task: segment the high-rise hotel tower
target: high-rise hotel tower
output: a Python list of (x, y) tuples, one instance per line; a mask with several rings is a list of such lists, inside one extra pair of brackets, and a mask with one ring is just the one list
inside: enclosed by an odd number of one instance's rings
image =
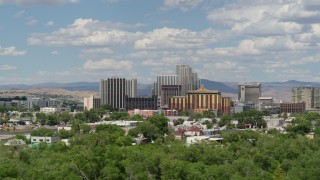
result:
[(178, 77), (178, 81), (179, 83), (182, 87), (181, 94), (182, 96), (186, 96), (188, 91), (196, 90), (200, 88), (200, 81), (197, 76), (197, 73), (192, 72), (192, 68), (188, 65), (182, 64), (180, 65), (176, 65), (176, 74)]
[(100, 89), (101, 105), (105, 105), (106, 104), (110, 105), (114, 108), (121, 109), (121, 108), (125, 108), (125, 97), (126, 95), (130, 97), (135, 97), (137, 93), (137, 80), (135, 79), (131, 80), (127, 80), (124, 78), (112, 77), (114, 78), (109, 78), (104, 80), (100, 80)]

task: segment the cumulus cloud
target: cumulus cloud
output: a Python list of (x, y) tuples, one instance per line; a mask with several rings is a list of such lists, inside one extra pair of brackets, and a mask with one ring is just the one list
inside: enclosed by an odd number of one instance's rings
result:
[(98, 61), (88, 60), (83, 64), (83, 69), (90, 71), (100, 70), (104, 70), (121, 71), (131, 70), (133, 66), (133, 62), (132, 61), (124, 60), (119, 60), (107, 59), (103, 59)]
[(167, 27), (156, 29), (150, 32), (132, 32), (125, 30), (128, 26), (122, 23), (103, 22), (101, 21), (90, 19), (80, 19), (75, 20), (73, 23), (65, 28), (61, 28), (58, 30), (51, 33), (39, 33), (31, 34), (27, 41), (32, 45), (37, 45), (66, 46), (110, 46), (114, 47), (119, 46), (133, 45), (135, 49), (156, 49), (179, 48), (183, 49), (194, 48), (200, 48), (206, 45), (217, 41), (218, 36), (217, 32), (212, 29), (208, 29), (198, 32), (185, 29), (167, 28)]
[(31, 17), (29, 17), (26, 23), (27, 25), (32, 26), (37, 24), (38, 22), (39, 21)]
[(102, 48), (91, 48), (82, 50), (80, 56), (83, 57), (94, 57), (105, 56), (107, 54), (112, 54), (113, 52), (110, 48), (104, 47)]
[(205, 44), (208, 44), (217, 41), (216, 33), (211, 29), (206, 30), (199, 32), (191, 31), (187, 29), (181, 29), (169, 28), (165, 27), (160, 29), (156, 29), (143, 35), (143, 38), (136, 41), (135, 42), (134, 47), (137, 49), (158, 49), (183, 48), (181, 49), (186, 48), (186, 49), (191, 48), (199, 48), (204, 47)]
[(68, 3), (76, 3), (80, 1), (81, 0), (0, 0), (0, 5), (5, 4), (12, 4), (22, 6), (50, 6), (63, 4)]
[(46, 24), (46, 26), (53, 26), (54, 24), (54, 22), (52, 21), (48, 21)]
[(58, 51), (54, 50), (55, 51), (51, 51), (52, 56), (53, 55), (57, 55), (60, 54)]
[(34, 45), (40, 45), (42, 44), (56, 46), (70, 46), (68, 45), (77, 46), (86, 46), (107, 45), (112, 46), (121, 45), (125, 45), (133, 41), (134, 38), (140, 34), (138, 33), (133, 33), (118, 29), (114, 29), (118, 26), (113, 26), (111, 22), (102, 22), (97, 20), (89, 19), (84, 19), (80, 18), (75, 20), (72, 24), (65, 28), (60, 29), (51, 33), (42, 33), (32, 34), (27, 40), (29, 44)]
[(26, 11), (24, 10), (17, 12), (14, 17), (18, 18), (22, 17), (26, 15)]
[(256, 0), (242, 0), (229, 4), (222, 8), (215, 9), (209, 12), (207, 18), (213, 22), (218, 23), (224, 24), (229, 26), (236, 32), (251, 34), (269, 35), (270, 34), (293, 34), (301, 32), (304, 24), (307, 24), (320, 15), (319, 11), (310, 9), (307, 8), (311, 1), (297, 1), (293, 0), (281, 1), (277, 1), (273, 0), (272, 2), (268, 1)]
[(0, 65), (0, 70), (6, 71), (10, 71), (18, 69), (16, 68), (18, 67), (7, 65)]
[(204, 1), (202, 0), (164, 0), (164, 3), (162, 8), (163, 10), (167, 10), (177, 8), (181, 10), (182, 11), (187, 11), (196, 7)]
[(13, 46), (2, 48), (0, 45), (0, 55), (5, 56), (21, 56), (26, 54), (26, 51), (17, 51), (15, 46)]

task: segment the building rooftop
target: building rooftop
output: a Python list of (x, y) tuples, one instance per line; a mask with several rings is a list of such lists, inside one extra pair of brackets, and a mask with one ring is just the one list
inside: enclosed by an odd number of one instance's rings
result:
[(190, 91), (186, 92), (189, 94), (189, 93), (193, 94), (191, 93), (198, 93), (196, 94), (201, 93), (211, 93), (209, 94), (213, 93), (214, 94), (221, 93), (217, 90), (210, 90), (206, 89), (202, 84), (201, 87), (197, 90)]

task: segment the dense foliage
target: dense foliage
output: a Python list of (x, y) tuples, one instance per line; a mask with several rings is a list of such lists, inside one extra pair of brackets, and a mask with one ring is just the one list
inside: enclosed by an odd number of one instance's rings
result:
[(320, 134), (320, 126), (317, 125), (320, 125), (320, 116), (318, 113), (314, 112), (308, 112), (310, 113), (298, 114), (294, 115), (294, 116), (292, 119), (292, 125), (287, 127), (286, 130), (287, 131), (290, 133), (294, 133), (301, 134), (303, 135), (312, 131), (317, 134)]
[[(215, 142), (203, 142), (186, 146), (185, 142), (175, 141), (171, 138), (172, 130), (168, 127), (167, 118), (163, 116), (155, 116), (141, 122), (126, 135), (123, 129), (115, 125), (96, 125), (96, 132), (91, 132), (90, 126), (85, 124), (86, 120), (80, 119), (82, 117), (70, 118), (67, 113), (56, 118), (41, 114), (37, 115), (39, 119), (43, 118), (46, 123), (50, 121), (67, 122), (72, 123), (72, 131), (63, 130), (56, 134), (52, 130), (42, 127), (35, 130), (30, 134), (37, 136), (49, 136), (56, 135), (62, 138), (70, 138), (70, 147), (61, 142), (48, 146), (41, 142), (37, 148), (5, 146), (0, 142), (0, 179), (125, 179), (236, 179), (315, 179), (319, 179), (320, 175), (319, 157), (320, 153), (320, 138), (317, 133), (320, 115), (312, 113), (296, 115), (291, 125), (287, 128), (288, 134), (280, 134), (276, 129), (270, 129), (268, 133), (245, 130), (226, 133), (222, 133), (223, 140), (222, 144)], [(227, 124), (236, 117), (240, 123), (255, 122), (263, 122), (262, 115), (257, 112), (253, 111), (232, 116), (226, 116), (223, 122)], [(145, 137), (154, 140), (153, 144), (132, 146), (133, 140), (139, 133)], [(315, 139), (308, 139), (303, 135), (307, 132), (314, 131), (316, 135)], [(16, 138), (26, 140), (25, 136), (17, 135)]]
[[(215, 142), (200, 143), (188, 146), (181, 142), (170, 142), (136, 146), (131, 146), (131, 136), (125, 136), (121, 128), (114, 126), (100, 125), (96, 133), (86, 134), (80, 134), (72, 138), (70, 147), (60, 142), (50, 147), (44, 146), (38, 149), (28, 148), (13, 148), (0, 145), (0, 179), (6, 178), (29, 179), (264, 179), (318, 179), (320, 175), (319, 157), (320, 153), (320, 138), (310, 140), (301, 135), (286, 135), (280, 134), (272, 135), (251, 131), (241, 131), (223, 134), (224, 141), (222, 145)], [(162, 132), (167, 130), (163, 127)]]

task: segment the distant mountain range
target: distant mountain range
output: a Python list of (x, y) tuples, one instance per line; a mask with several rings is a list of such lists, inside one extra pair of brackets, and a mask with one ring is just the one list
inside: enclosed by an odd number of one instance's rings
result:
[[(285, 101), (289, 101), (292, 87), (311, 86), (320, 87), (320, 83), (314, 82), (306, 82), (291, 80), (284, 82), (262, 82), (262, 96), (270, 96), (276, 99), (281, 99)], [(19, 89), (42, 88), (58, 88), (65, 89), (71, 91), (92, 91), (99, 92), (99, 82), (76, 82), (64, 83), (48, 82), (46, 83), (41, 83), (28, 85), (22, 84), (0, 85), (0, 89)], [(213, 81), (205, 79), (201, 79), (201, 84), (203, 84), (205, 88), (219, 91), (225, 94), (235, 97), (237, 93), (237, 88), (238, 82), (221, 82)], [(138, 96), (151, 96), (152, 84), (144, 84), (138, 83)]]

